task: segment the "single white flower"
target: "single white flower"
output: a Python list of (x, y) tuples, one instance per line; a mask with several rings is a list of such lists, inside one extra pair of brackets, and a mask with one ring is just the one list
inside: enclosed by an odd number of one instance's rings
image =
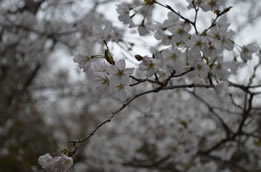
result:
[(92, 56), (79, 54), (77, 55), (73, 58), (73, 61), (76, 63), (78, 63), (79, 67), (85, 72), (89, 70), (89, 68), (91, 68), (93, 61), (96, 61), (92, 58), (90, 57)]
[(130, 79), (126, 77), (122, 78), (120, 81), (116, 82), (113, 82), (112, 80), (112, 87), (111, 85), (113, 95), (121, 100), (125, 99), (128, 96), (129, 92), (129, 87)]
[(207, 40), (205, 36), (196, 35), (192, 35), (190, 39), (186, 42), (186, 46), (190, 47), (191, 48), (195, 48), (199, 50), (199, 51), (206, 47), (207, 43)]
[(248, 62), (247, 61), (252, 59), (252, 54), (257, 51), (257, 46), (253, 43), (251, 43), (247, 45), (242, 47), (241, 54), (240, 52), (241, 57), (244, 62)]
[(217, 77), (217, 79), (224, 81), (226, 81), (229, 75), (229, 73), (227, 65), (226, 66), (223, 60), (223, 57), (221, 56), (217, 56), (217, 62), (214, 67), (212, 71), (212, 74)]
[(209, 66), (202, 61), (200, 62), (202, 63), (199, 63), (195, 66), (197, 73), (199, 77), (204, 79), (207, 78), (209, 70)]
[(147, 77), (151, 77), (154, 73), (156, 73), (158, 67), (156, 59), (151, 58), (147, 56), (144, 56), (141, 64), (139, 64), (139, 69), (142, 71), (146, 71), (146, 73)]
[(169, 49), (167, 49), (162, 51), (163, 60), (163, 66), (167, 66), (170, 70), (171, 73), (173, 70), (174, 69), (177, 73), (182, 72), (183, 72), (186, 65), (186, 58), (184, 53), (179, 50), (179, 49), (174, 46), (173, 46)]
[(213, 59), (217, 57), (217, 54), (218, 56), (221, 52), (222, 54), (222, 49), (221, 45), (222, 46), (219, 41), (216, 41), (209, 37), (208, 38), (207, 46), (204, 47), (203, 50), (204, 55), (209, 58)]
[(121, 3), (123, 4), (119, 4), (117, 7), (116, 11), (117, 11), (119, 15), (118, 19), (125, 24), (130, 24), (130, 27), (135, 25), (131, 18), (129, 12), (130, 14), (130, 4), (126, 3)]
[(110, 66), (108, 62), (105, 60), (99, 60), (101, 61), (97, 61), (93, 66), (93, 69), (94, 73), (100, 72), (103, 73), (108, 73), (109, 72), (108, 69), (109, 71), (109, 66)]
[(110, 80), (111, 80), (109, 75), (106, 73), (102, 72), (98, 72), (94, 74), (94, 79), (93, 79), (97, 87), (95, 88), (97, 89), (99, 93), (110, 93), (110, 88), (111, 90), (110, 83), (111, 83)]
[(113, 27), (111, 23), (109, 22), (104, 23), (106, 24), (94, 25), (92, 29), (93, 31), (93, 36), (91, 36), (87, 39), (90, 41), (94, 42), (94, 41), (98, 42), (103, 43), (104, 40), (108, 41), (108, 40), (112, 39), (113, 33)]
[(110, 65), (109, 72), (109, 73), (113, 81), (114, 82), (118, 83), (119, 82), (123, 82), (120, 80), (127, 80), (124, 78), (130, 79), (130, 75), (133, 73), (134, 69), (135, 68), (126, 68), (126, 63), (124, 59), (121, 59), (117, 61), (115, 65), (111, 66)]
[(172, 27), (168, 28), (169, 31), (173, 34), (172, 37), (172, 42), (177, 43), (182, 42), (186, 42), (188, 39), (190, 35), (189, 33), (191, 29), (191, 25), (188, 23), (186, 22), (182, 22), (184, 23), (181, 23)]
[(42, 155), (38, 158), (38, 162), (42, 167), (43, 168), (45, 169), (45, 167), (46, 169), (52, 160), (54, 158), (48, 153), (43, 155)]
[(144, 24), (142, 24), (138, 27), (138, 31), (140, 36), (144, 36), (150, 33), (149, 31)]
[(159, 25), (155, 25), (154, 24), (153, 29), (155, 32), (154, 31), (154, 36), (156, 39), (161, 41), (161, 44), (166, 45), (170, 45), (171, 43), (171, 35), (169, 35), (165, 33), (164, 32), (164, 28), (163, 28)]
[(229, 31), (225, 33), (222, 40), (222, 44), (224, 48), (230, 51), (232, 51), (234, 47), (233, 36), (234, 38), (235, 32), (231, 30), (229, 30)]

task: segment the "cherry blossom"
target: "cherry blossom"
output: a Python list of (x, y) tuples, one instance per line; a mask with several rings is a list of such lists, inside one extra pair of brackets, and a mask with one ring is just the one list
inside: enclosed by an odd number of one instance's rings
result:
[(129, 94), (129, 87), (130, 79), (126, 77), (122, 78), (121, 79), (116, 81), (112, 80), (112, 93), (115, 94), (114, 96), (122, 100), (125, 100), (126, 98)]
[(169, 68), (170, 72), (173, 70), (174, 70), (178, 73), (183, 71), (186, 65), (186, 58), (184, 53), (179, 50), (179, 49), (174, 46), (173, 46), (169, 49), (167, 49), (163, 50), (162, 55), (164, 59), (162, 60), (163, 62), (163, 66), (167, 66)]
[(39, 160), (39, 163), (46, 171), (51, 172), (68, 172), (71, 168), (73, 164), (73, 160), (72, 158), (67, 156), (63, 154), (61, 156), (57, 156), (53, 157), (48, 153), (39, 157), (38, 162)]
[(198, 63), (195, 68), (196, 68), (196, 72), (197, 71), (199, 76), (201, 77), (199, 78), (206, 78), (208, 75), (209, 70), (209, 66), (207, 65), (203, 62), (199, 63)]
[(172, 13), (173, 12), (168, 12), (168, 18), (165, 20), (164, 21), (162, 25), (164, 28), (168, 28), (172, 29), (170, 28), (177, 26), (181, 23), (178, 16)]
[(253, 59), (252, 58), (253, 53), (257, 51), (257, 48), (255, 44), (254, 43), (250, 43), (252, 44), (249, 44), (245, 46), (243, 46), (241, 51), (240, 54), (243, 61), (246, 62), (249, 60)]
[(222, 42), (218, 44), (222, 44), (223, 47), (228, 50), (232, 51), (234, 46), (233, 39), (234, 35), (235, 35), (234, 31), (230, 30), (228, 30), (228, 25), (226, 23), (222, 23), (223, 20), (221, 18), (218, 23), (218, 27), (214, 27), (210, 30), (209, 35), (217, 41), (221, 41)]
[(119, 15), (118, 19), (124, 23), (125, 24), (130, 24), (130, 28), (131, 27), (135, 25), (132, 20), (129, 13), (130, 5), (131, 4), (125, 3), (121, 3), (123, 4), (119, 4), (117, 7), (117, 9), (116, 9), (119, 14)]
[(93, 79), (95, 84), (96, 82), (97, 86), (96, 88), (98, 93), (103, 94), (110, 94), (111, 92), (110, 93), (111, 87), (111, 79), (109, 75), (107, 73), (103, 72), (97, 72), (94, 77)]
[(87, 72), (90, 67), (91, 69), (94, 60), (93, 57), (86, 55), (79, 54), (75, 56), (73, 60), (74, 62), (78, 63), (80, 68), (83, 69), (84, 73), (86, 70)]
[(144, 56), (142, 62), (141, 64), (140, 62), (139, 69), (139, 70), (143, 71), (147, 71), (146, 72), (147, 77), (150, 77), (157, 72), (157, 69), (158, 65), (156, 59), (151, 58), (147, 56)]
[(121, 80), (126, 78), (130, 78), (130, 76), (133, 72), (134, 68), (126, 68), (126, 63), (124, 59), (121, 59), (117, 61), (115, 65), (110, 67), (109, 72), (111, 76), (113, 81), (116, 82), (121, 81)]
[(138, 28), (138, 33), (139, 31), (140, 36), (144, 36), (148, 34), (149, 34), (149, 30), (143, 25), (145, 24), (141, 24)]
[(173, 34), (172, 37), (172, 41), (176, 43), (182, 42), (186, 42), (188, 39), (190, 35), (189, 32), (191, 28), (191, 25), (186, 22), (182, 23), (181, 23), (175, 26), (168, 28), (169, 31)]
[(192, 47), (198, 50), (199, 51), (203, 50), (207, 45), (207, 40), (206, 36), (194, 35), (192, 35), (190, 39), (186, 42), (186, 46), (188, 47)]

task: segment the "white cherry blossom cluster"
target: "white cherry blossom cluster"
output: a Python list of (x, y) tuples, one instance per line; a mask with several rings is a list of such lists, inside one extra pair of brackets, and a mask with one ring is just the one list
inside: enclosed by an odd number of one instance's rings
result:
[(43, 155), (38, 158), (38, 162), (42, 167), (44, 169), (49, 172), (69, 172), (73, 164), (73, 160), (72, 158), (67, 156), (68, 155), (63, 154), (59, 156), (52, 157), (49, 153)]
[(92, 56), (79, 55), (75, 56), (74, 61), (80, 65), (78, 66), (84, 70), (82, 71), (89, 72), (93, 75), (92, 76), (91, 80), (96, 84), (98, 90), (97, 91), (101, 93), (115, 95), (119, 97), (120, 98), (125, 98), (128, 93), (128, 89), (130, 81), (130, 77), (133, 72), (134, 68), (130, 68), (126, 67), (126, 63), (124, 59), (121, 59), (115, 62), (114, 63), (113, 57), (109, 55), (105, 57), (106, 56)]
[[(151, 55), (139, 56), (139, 62), (138, 69), (143, 72), (149, 78), (155, 76), (170, 76), (173, 71), (177, 74), (183, 73), (189, 69), (193, 69), (186, 75), (182, 76), (192, 81), (202, 81), (206, 83), (210, 82), (218, 85), (222, 82), (227, 82), (228, 76), (236, 71), (237, 67), (233, 67), (233, 64), (238, 63), (246, 62), (252, 58), (252, 54), (258, 50), (256, 44), (251, 44), (241, 47), (239, 53), (242, 60), (235, 58), (231, 61), (224, 61), (224, 55), (225, 51), (234, 53), (235, 42), (233, 41), (234, 33), (229, 27), (229, 23), (223, 15), (229, 11), (231, 7), (225, 8), (225, 1), (221, 0), (205, 0), (201, 1), (193, 0), (186, 0), (189, 4), (188, 8), (194, 8), (197, 12), (201, 9), (204, 11), (213, 11), (217, 17), (213, 19), (211, 25), (203, 30), (199, 31), (197, 27), (196, 19), (193, 21), (183, 16), (171, 7), (154, 0), (148, 0), (141, 4), (132, 4), (125, 2), (117, 6), (117, 11), (119, 15), (119, 20), (125, 24), (129, 24), (131, 28), (136, 26), (132, 20), (137, 14), (147, 10), (151, 12), (152, 6), (159, 5), (164, 7), (170, 11), (165, 19), (162, 23), (152, 24), (148, 26), (144, 22), (139, 26), (138, 30), (142, 37), (146, 31), (141, 27), (151, 27), (150, 31), (154, 31), (154, 37), (159, 40), (161, 45), (168, 46), (168, 48), (156, 49)], [(126, 68), (126, 63), (124, 59), (119, 59), (116, 64), (105, 39), (112, 33), (111, 27), (105, 27), (106, 32), (95, 36), (104, 41), (105, 52), (104, 55), (92, 55), (88, 54), (75, 56), (74, 60), (85, 72), (93, 74), (94, 80), (97, 84), (97, 88), (101, 90), (111, 90), (102, 92), (112, 93), (121, 97), (125, 94), (129, 87), (130, 82), (130, 77), (135, 68)], [(140, 10), (136, 11), (131, 16), (131, 11), (135, 9), (135, 5), (139, 6)], [(160, 80), (165, 78), (156, 78)], [(146, 15), (143, 19), (146, 20)]]
[(133, 72), (134, 68), (128, 68), (126, 67), (126, 63), (124, 59), (120, 59), (113, 65), (109, 64), (105, 61), (100, 62), (95, 65), (94, 70), (95, 74), (94, 75), (94, 80), (97, 84), (98, 89), (102, 92), (114, 94), (120, 98), (125, 98), (128, 93), (129, 84), (131, 79), (130, 77)]
[[(148, 31), (152, 29), (146, 24), (151, 23), (151, 20), (152, 12), (154, 8), (153, 3), (155, 2), (152, 0), (146, 0), (142, 3), (135, 3), (133, 4), (125, 2), (118, 5), (117, 4), (117, 9), (116, 9), (118, 13), (119, 14), (118, 19), (125, 24), (129, 25), (130, 28), (133, 28), (138, 27), (138, 31), (140, 35), (140, 36), (144, 36), (150, 33), (150, 32)], [(137, 23), (133, 22), (135, 21), (133, 20), (136, 15), (141, 15), (143, 19), (142, 20), (141, 22)]]

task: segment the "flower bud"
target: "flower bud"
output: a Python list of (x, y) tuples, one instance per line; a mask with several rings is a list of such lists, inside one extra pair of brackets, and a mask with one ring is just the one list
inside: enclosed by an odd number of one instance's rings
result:
[(143, 60), (143, 57), (142, 56), (137, 54), (138, 55), (135, 55), (136, 60), (141, 61)]

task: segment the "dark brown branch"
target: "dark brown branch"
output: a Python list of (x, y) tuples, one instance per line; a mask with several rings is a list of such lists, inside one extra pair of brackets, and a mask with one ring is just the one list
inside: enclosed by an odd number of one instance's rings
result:
[(111, 121), (115, 116), (117, 114), (127, 107), (130, 103), (139, 97), (140, 97), (147, 94), (152, 93), (156, 93), (160, 91), (162, 91), (168, 89), (186, 88), (199, 87), (208, 88), (214, 86), (205, 85), (190, 84), (186, 85), (179, 85), (168, 87), (164, 87), (164, 85), (162, 85), (151, 90), (150, 90), (143, 92), (140, 93), (136, 95), (130, 99), (125, 103), (117, 110), (111, 113), (113, 114), (106, 120), (102, 122), (97, 126), (96, 126), (94, 130), (85, 137), (81, 139), (69, 141), (71, 143), (75, 146), (78, 144), (82, 143), (88, 140), (95, 134), (97, 130), (107, 123), (111, 122)]
[(251, 172), (247, 170), (233, 162), (232, 161), (224, 160), (216, 156), (207, 154), (201, 154), (199, 155), (204, 156), (210, 159), (215, 161), (220, 162), (225, 165), (231, 168), (233, 168), (239, 170), (238, 172)]
[(164, 88), (164, 85), (162, 86), (157, 87), (154, 89), (143, 92), (136, 95), (130, 99), (120, 107), (117, 111), (113, 112), (113, 114), (118, 113), (121, 111), (134, 100), (139, 97), (150, 93), (155, 93), (165, 90), (169, 90), (181, 88), (197, 88), (195, 87), (204, 88), (210, 88), (214, 87), (210, 85), (198, 84), (186, 84), (182, 85), (166, 86)]
[(216, 150), (223, 145), (228, 142), (233, 141), (236, 137), (237, 136), (235, 133), (234, 135), (230, 137), (224, 138), (208, 149), (207, 150), (203, 150), (199, 151), (199, 154), (209, 154), (214, 151)]
[(202, 34), (207, 32), (208, 31), (212, 28), (216, 26), (216, 23), (219, 18), (230, 10), (232, 7), (231, 6), (226, 8), (222, 11), (223, 12), (217, 13), (215, 18), (212, 22), (210, 26), (202, 32)]
[(193, 67), (192, 67), (187, 70), (181, 73), (177, 74), (176, 75), (176, 71), (174, 69), (172, 72), (169, 76), (165, 81), (161, 82), (158, 80), (152, 80), (147, 78), (143, 79), (134, 77), (135, 76), (130, 76), (132, 79), (136, 81), (137, 82), (129, 85), (130, 86), (134, 86), (139, 84), (142, 83), (146, 82), (159, 85), (165, 85), (166, 87), (166, 83), (167, 83), (173, 78), (175, 78), (183, 76), (192, 71), (196, 69)]
[(186, 75), (187, 73), (191, 73), (190, 72), (195, 70), (195, 68), (194, 67), (190, 67), (188, 70), (183, 72), (179, 74), (173, 75), (172, 78), (180, 77)]
[(250, 137), (251, 137), (261, 140), (261, 135), (260, 134), (258, 135), (253, 133), (249, 133), (242, 131), (242, 134), (247, 136)]
[(248, 103), (247, 101), (247, 97), (246, 95), (245, 102), (247, 102), (244, 108), (243, 114), (242, 115), (243, 117), (239, 125), (237, 132), (238, 133), (240, 134), (242, 131), (243, 127), (245, 123), (245, 122), (249, 116), (252, 109), (253, 96), (254, 98), (253, 94), (250, 94), (250, 96), (248, 100)]
[(181, 19), (190, 24), (194, 27), (196, 34), (198, 34), (197, 28), (196, 25), (196, 21), (198, 10), (197, 8), (196, 11), (196, 12), (194, 21), (192, 21), (185, 17), (175, 10), (170, 6), (169, 5), (165, 5), (159, 2), (154, 0), (154, 4), (155, 3), (169, 10), (181, 18)]
[(229, 94), (231, 101), (233, 105), (241, 110), (243, 110), (243, 107), (242, 107), (235, 102), (233, 98), (233, 95), (231, 94)]
[(159, 166), (164, 163), (171, 158), (171, 155), (166, 155), (168, 156), (163, 157), (158, 160), (157, 160), (153, 162), (141, 161), (134, 160), (136, 161), (131, 161), (123, 163), (123, 166), (126, 166), (140, 168), (154, 168)]
[(256, 76), (256, 73), (259, 66), (259, 63), (257, 63), (254, 67), (253, 73), (250, 78), (249, 80), (248, 87), (251, 86)]
[(107, 123), (111, 122), (111, 120), (114, 116), (115, 115), (111, 115), (110, 118), (102, 122), (96, 126), (94, 130), (85, 137), (77, 140), (74, 140), (68, 142), (73, 144), (73, 146), (77, 147), (77, 143), (78, 144), (82, 143), (88, 140), (95, 134), (97, 130)]
[(131, 84), (128, 86), (133, 86), (137, 85), (141, 83), (148, 82), (153, 84), (157, 84), (160, 85), (160, 83), (158, 81), (145, 78), (146, 79), (137, 78), (133, 76), (131, 76), (129, 77), (136, 81), (136, 83)]

